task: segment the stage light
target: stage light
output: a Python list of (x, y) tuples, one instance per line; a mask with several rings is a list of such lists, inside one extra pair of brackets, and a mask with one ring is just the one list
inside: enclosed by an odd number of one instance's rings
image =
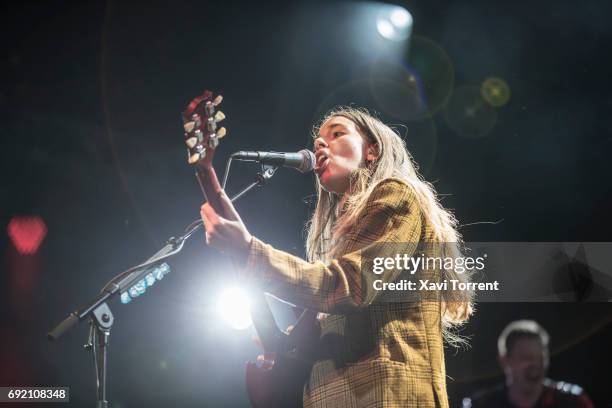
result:
[(380, 12), (376, 23), (379, 34), (385, 38), (396, 41), (402, 41), (407, 39), (411, 35), (413, 20), (411, 14), (405, 8), (398, 6), (393, 6), (385, 5)]
[(412, 18), (410, 14), (405, 8), (398, 7), (391, 12), (390, 17), (391, 23), (395, 26), (399, 28), (403, 28), (411, 24), (412, 24)]
[(379, 19), (377, 22), (377, 28), (380, 34), (384, 37), (389, 39), (393, 37), (394, 31), (395, 31), (393, 26), (390, 21)]
[(7, 227), (7, 232), (18, 252), (24, 255), (30, 255), (36, 253), (47, 233), (47, 228), (44, 222), (40, 216), (30, 216), (28, 217), (13, 217), (10, 221)]
[(252, 324), (249, 305), (250, 303), (248, 296), (241, 288), (230, 288), (221, 293), (217, 305), (218, 316), (229, 326), (237, 330), (243, 330), (251, 326)]

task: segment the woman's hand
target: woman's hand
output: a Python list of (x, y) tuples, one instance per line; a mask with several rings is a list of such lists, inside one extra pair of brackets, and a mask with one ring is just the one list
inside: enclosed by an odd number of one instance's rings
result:
[(200, 213), (206, 229), (206, 242), (211, 246), (225, 253), (246, 261), (246, 259), (252, 238), (232, 203), (224, 191), (221, 195), (221, 200), (226, 218), (220, 215), (207, 203), (202, 205)]

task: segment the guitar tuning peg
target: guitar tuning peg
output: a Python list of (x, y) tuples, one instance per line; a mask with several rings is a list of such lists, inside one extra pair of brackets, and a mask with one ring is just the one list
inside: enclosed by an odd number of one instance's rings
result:
[(215, 149), (218, 145), (219, 144), (219, 140), (218, 137), (211, 137), (208, 141), (208, 147), (212, 148), (210, 149)]
[(220, 139), (224, 137), (226, 135), (227, 131), (225, 127), (222, 127), (218, 129), (216, 133), (218, 139)]
[(194, 164), (198, 161), (200, 157), (199, 153), (195, 153), (189, 157), (188, 162), (190, 164)]
[(218, 111), (215, 115), (214, 118), (216, 122), (219, 122), (225, 119), (226, 116), (225, 115), (222, 111)]
[(198, 141), (198, 138), (196, 137), (191, 137), (187, 139), (186, 138), (185, 142), (188, 148), (194, 148), (196, 145)]
[(190, 133), (192, 132), (195, 126), (195, 121), (189, 121), (191, 122), (187, 122), (184, 124), (184, 128), (185, 132)]
[(201, 151), (196, 152), (190, 156), (189, 157), (189, 164), (194, 164), (206, 157), (206, 150), (202, 149), (200, 150), (199, 148), (197, 149)]
[(223, 96), (221, 95), (217, 95), (217, 97), (213, 100), (213, 104), (214, 106), (218, 106), (222, 101), (223, 100)]

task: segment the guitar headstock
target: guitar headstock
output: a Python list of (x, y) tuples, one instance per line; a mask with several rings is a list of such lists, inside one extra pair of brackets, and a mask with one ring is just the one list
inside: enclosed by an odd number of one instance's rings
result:
[(223, 112), (215, 110), (221, 102), (223, 98), (220, 94), (213, 98), (213, 92), (206, 90), (203, 94), (197, 97), (190, 102), (182, 116), (185, 135), (185, 141), (188, 151), (188, 164), (195, 164), (212, 165), (212, 160), (220, 139), (224, 137), (227, 130), (223, 127), (218, 127), (217, 123), (223, 120), (225, 116)]

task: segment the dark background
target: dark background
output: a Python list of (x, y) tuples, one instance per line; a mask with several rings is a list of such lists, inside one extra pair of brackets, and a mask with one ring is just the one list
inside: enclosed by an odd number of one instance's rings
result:
[[(9, 2), (3, 4), (0, 64), (0, 174), (2, 178), (0, 246), (4, 254), (0, 279), (0, 385), (70, 385), (72, 406), (93, 406), (95, 400), (93, 363), (82, 348), (88, 325), (82, 324), (54, 344), (46, 341), (46, 332), (78, 306), (90, 299), (113, 275), (147, 258), (169, 238), (198, 216), (202, 198), (185, 157), (179, 113), (205, 87), (223, 94), (229, 132), (215, 158), (219, 170), (230, 153), (237, 150), (295, 151), (310, 146), (310, 128), (325, 110), (338, 103), (365, 105), (401, 130), (426, 179), (434, 183), (446, 207), (453, 209), (462, 224), (501, 221), (494, 224), (463, 225), (465, 241), (610, 241), (612, 184), (609, 179), (610, 123), (610, 5), (605, 1), (449, 2), (428, 0), (402, 3), (415, 18), (410, 42), (396, 44), (380, 37), (375, 26), (377, 3), (325, 2)], [(111, 304), (116, 320), (111, 338), (109, 384), (110, 407), (171, 406), (247, 406), (242, 365), (258, 353), (247, 331), (233, 331), (218, 321), (214, 307), (217, 292), (232, 280), (228, 261), (205, 247), (199, 234), (173, 263), (171, 275), (128, 306)], [(612, 406), (609, 384), (612, 303), (482, 304), (462, 333), (472, 337), (470, 350), (447, 353), (448, 388), (453, 405), (482, 385), (502, 380), (495, 361), (497, 333), (513, 318), (536, 318), (551, 332), (553, 356), (549, 376), (582, 385), (598, 406)], [(307, 199), (313, 193), (314, 177), (282, 169), (268, 186), (249, 195), (237, 206), (251, 233), (280, 248), (303, 256), (303, 226), (311, 209)], [(4, 230), (12, 216), (41, 215), (49, 231), (36, 255), (19, 255)], [(494, 109), (478, 99), (480, 85), (488, 76), (504, 79), (513, 94), (506, 105)], [(431, 109), (419, 118), (400, 108), (414, 95), (397, 74), (399, 65), (420, 79), (420, 96)], [(252, 179), (258, 167), (238, 162), (232, 173), (228, 189), (234, 192)], [(475, 108), (476, 117), (464, 117), (461, 108)]]

